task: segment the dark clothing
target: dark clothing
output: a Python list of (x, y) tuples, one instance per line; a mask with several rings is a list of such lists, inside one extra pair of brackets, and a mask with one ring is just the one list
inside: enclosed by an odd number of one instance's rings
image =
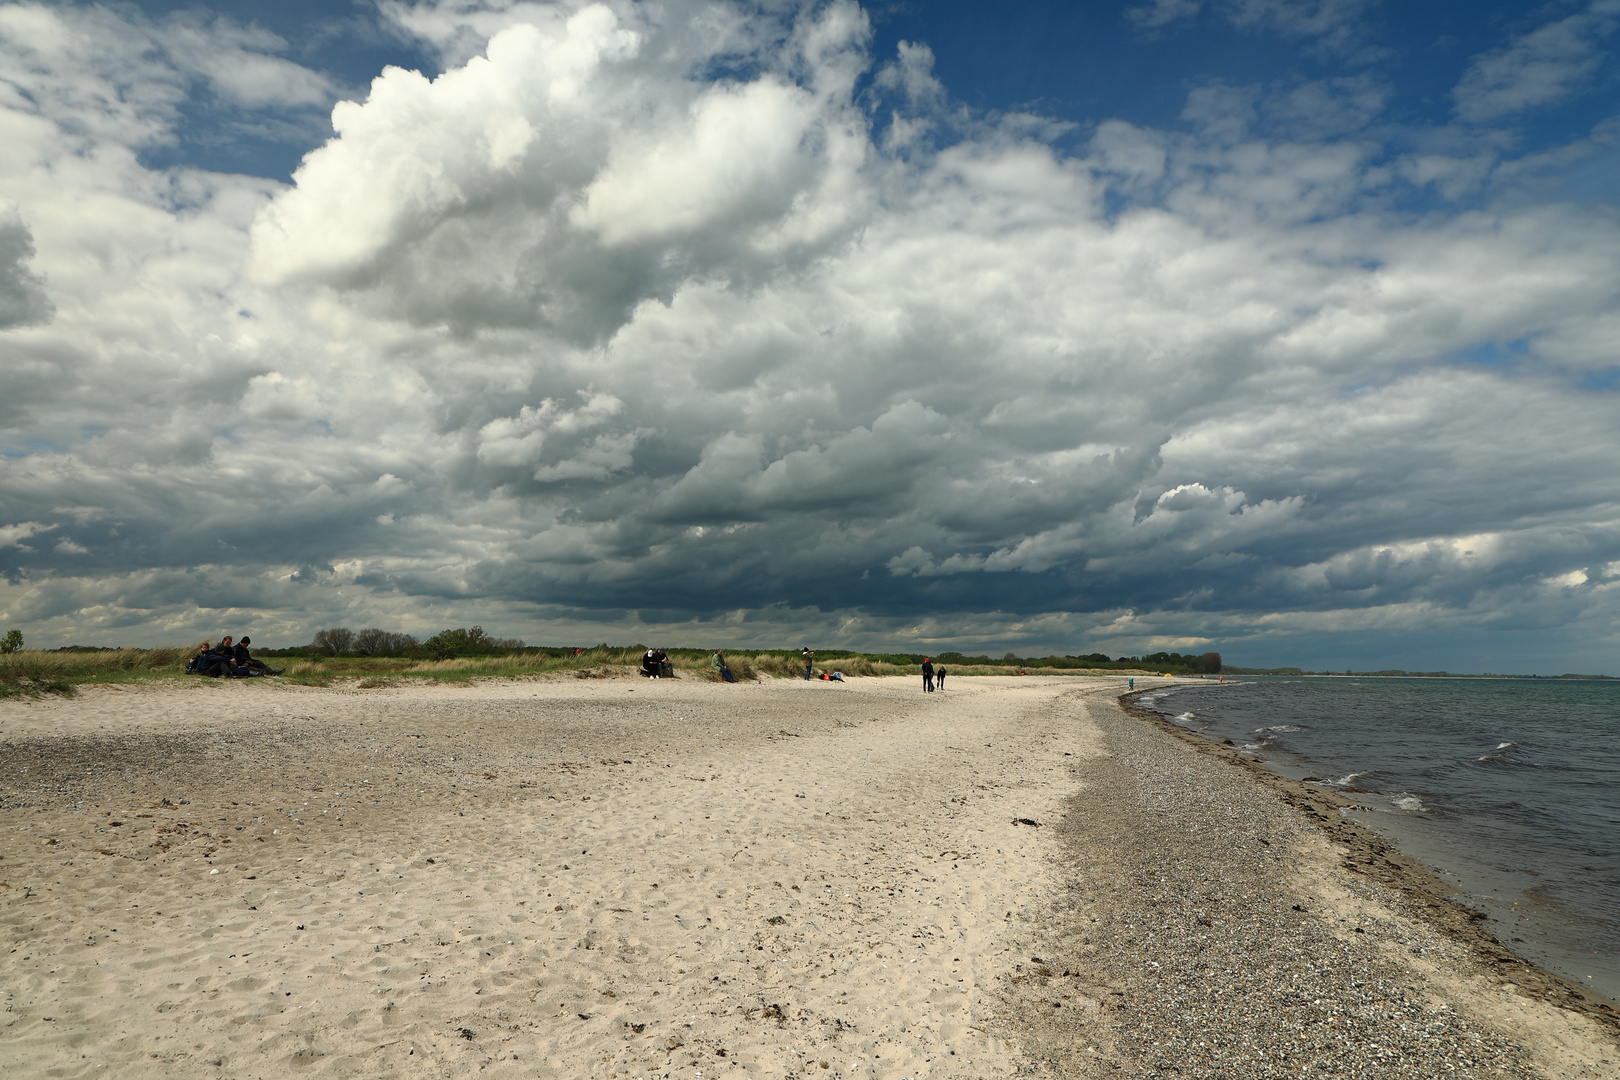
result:
[(813, 652), (807, 648), (803, 650), (803, 657), (805, 665), (804, 678), (807, 681), (812, 679), (813, 675)]
[(234, 676), (245, 674), (245, 670), (237, 667), (233, 650), (216, 645), (205, 652), (199, 665), (202, 673), (211, 677)]
[(930, 661), (925, 660), (921, 666), (925, 692), (933, 692), (934, 688), (934, 667)]
[(239, 642), (233, 647), (233, 660), (238, 669), (240, 674), (248, 674), (256, 672), (263, 674), (277, 674), (263, 662), (251, 657), (247, 645)]
[(943, 666), (936, 668), (935, 677), (936, 688), (942, 690), (947, 672), (947, 669)]

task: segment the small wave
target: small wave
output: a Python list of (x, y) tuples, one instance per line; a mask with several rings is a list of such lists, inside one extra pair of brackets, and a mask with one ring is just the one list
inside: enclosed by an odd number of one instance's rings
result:
[(1192, 722), (1195, 718), (1195, 714), (1189, 711), (1179, 714), (1173, 718), (1176, 722), (1183, 723)]
[(1255, 729), (1255, 734), (1259, 734), (1268, 732), (1287, 733), (1293, 733), (1302, 730), (1298, 725), (1286, 724), (1279, 724)]
[(1474, 760), (1479, 763), (1490, 766), (1520, 768), (1535, 768), (1534, 763), (1517, 758), (1507, 753), (1496, 753), (1492, 752), (1478, 756)]
[(1399, 809), (1406, 812), (1419, 813), (1428, 812), (1426, 808), (1418, 797), (1405, 793), (1391, 797), (1393, 804)]
[(1515, 742), (1509, 741), (1505, 741), (1497, 744), (1494, 750), (1500, 750), (1515, 747), (1519, 745)]

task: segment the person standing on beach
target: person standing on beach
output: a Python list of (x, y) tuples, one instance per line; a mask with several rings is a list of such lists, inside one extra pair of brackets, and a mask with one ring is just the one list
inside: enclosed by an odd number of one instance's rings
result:
[(1129, 690), (1134, 691), (1134, 677), (1128, 678), (1128, 686)]
[(935, 672), (935, 682), (937, 690), (943, 690), (945, 679), (947, 672), (947, 668), (942, 665), (937, 668)]
[(924, 688), (925, 692), (934, 692), (934, 669), (930, 658), (925, 657), (921, 666)]
[(807, 681), (812, 680), (813, 657), (815, 653), (806, 646), (802, 648), (802, 654), (805, 666), (803, 678)]

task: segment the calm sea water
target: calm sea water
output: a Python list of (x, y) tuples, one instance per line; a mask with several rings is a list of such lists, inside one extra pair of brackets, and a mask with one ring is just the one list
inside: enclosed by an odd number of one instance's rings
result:
[(1269, 678), (1172, 689), (1143, 696), (1143, 704), (1210, 738), (1231, 741), (1283, 774), (1332, 787), (1358, 802), (1357, 819), (1389, 836), (1408, 854), (1428, 864), (1492, 917), (1488, 925), (1504, 945), (1543, 966), (1578, 980), (1612, 999), (1620, 999), (1620, 682), (1346, 678)]

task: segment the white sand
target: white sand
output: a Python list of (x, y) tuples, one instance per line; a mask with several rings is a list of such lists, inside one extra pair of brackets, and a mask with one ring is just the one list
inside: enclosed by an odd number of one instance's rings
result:
[[(1118, 693), (1123, 679), (953, 679), (946, 693), (925, 696), (912, 679), (724, 686), (691, 680), (579, 679), (356, 691), (307, 689), (264, 681), (85, 691), (76, 701), (0, 702), (0, 948), (0, 1065), (8, 1077), (520, 1076), (525, 1077), (1003, 1077), (1030, 1071), (1008, 989), (1059, 886), (1057, 820), (1103, 744), (1083, 697)], [(1324, 843), (1321, 874), (1340, 873)]]
[[(984, 991), (1008, 965), (1003, 939), (1010, 920), (1043, 901), (1043, 832), (1012, 819), (1051, 820), (1071, 786), (1064, 754), (1083, 751), (1079, 727), (1039, 708), (1072, 682), (964, 679), (927, 698), (908, 679), (723, 686), (698, 681), (573, 680), (339, 693), (258, 683), (157, 690), (92, 690), (73, 702), (3, 705), (4, 736), (123, 736), (96, 751), (104, 761), (160, 756), (137, 776), (59, 764), (44, 791), (14, 777), (5, 819), (0, 919), (12, 950), (0, 978), (6, 1008), (3, 1059), (28, 1076), (513, 1075), (605, 1078), (654, 1075), (1003, 1076), (1015, 1068), (1010, 1048), (990, 1033)], [(303, 740), (278, 747), (247, 737), (283, 725)], [(211, 752), (188, 763), (178, 747)]]

